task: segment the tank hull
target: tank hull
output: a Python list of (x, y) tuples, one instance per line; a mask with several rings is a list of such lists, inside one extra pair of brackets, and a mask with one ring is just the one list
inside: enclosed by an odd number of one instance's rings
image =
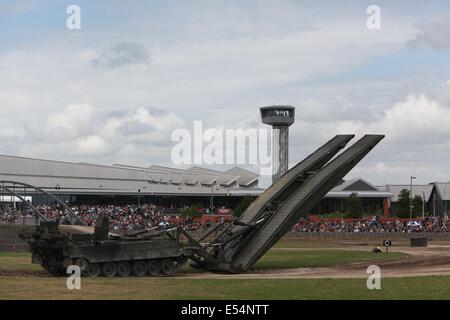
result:
[(131, 238), (115, 236), (111, 239), (99, 241), (90, 233), (71, 233), (66, 230), (62, 233), (63, 228), (59, 228), (51, 222), (43, 222), (28, 238), (33, 263), (38, 263), (51, 274), (55, 276), (64, 276), (68, 267), (72, 265), (78, 265), (84, 275), (92, 277), (101, 276), (124, 276), (171, 275), (177, 272), (187, 262), (189, 252), (184, 249), (175, 238), (164, 233), (162, 235), (150, 236), (146, 238)]
[(64, 256), (71, 259), (86, 258), (89, 262), (98, 263), (109, 262), (142, 260), (172, 258), (181, 258), (184, 254), (182, 249), (175, 242), (164, 239), (154, 239), (156, 240), (139, 241), (125, 242), (113, 240), (102, 241), (101, 243), (80, 245), (69, 245), (64, 248)]

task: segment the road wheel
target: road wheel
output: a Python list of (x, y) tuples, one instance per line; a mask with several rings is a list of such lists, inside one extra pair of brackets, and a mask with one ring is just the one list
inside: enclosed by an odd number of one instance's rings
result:
[(162, 273), (166, 275), (171, 275), (174, 273), (175, 269), (175, 263), (174, 261), (169, 259), (166, 259), (162, 261)]
[(85, 258), (79, 258), (75, 260), (75, 265), (77, 265), (80, 269), (81, 272), (85, 272), (87, 269), (89, 265), (89, 264), (88, 260)]
[(153, 261), (149, 261), (148, 264), (148, 273), (153, 276), (156, 276), (160, 274), (161, 272), (161, 264), (159, 261), (155, 260)]
[(99, 276), (101, 272), (101, 268), (99, 264), (97, 263), (89, 263), (89, 264), (83, 274), (88, 277), (94, 278)]
[(147, 264), (143, 261), (137, 261), (132, 263), (132, 274), (138, 277), (145, 277), (143, 276), (147, 275)]
[(124, 262), (119, 262), (117, 266), (117, 274), (121, 277), (129, 277), (131, 272), (131, 267), (129, 262), (123, 261)]
[(109, 263), (104, 263), (102, 267), (102, 274), (106, 277), (115, 277), (117, 273), (117, 265), (113, 262), (107, 262)]

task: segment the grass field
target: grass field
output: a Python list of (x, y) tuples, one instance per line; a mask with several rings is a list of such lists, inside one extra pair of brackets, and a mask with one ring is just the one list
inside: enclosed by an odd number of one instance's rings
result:
[(278, 248), (268, 252), (264, 257), (255, 264), (254, 269), (276, 269), (280, 268), (321, 267), (331, 267), (356, 262), (360, 262), (365, 261), (370, 262), (382, 260), (390, 260), (405, 256), (401, 253), (390, 253), (374, 254), (368, 251), (331, 250), (306, 250), (296, 251)]
[[(392, 252), (388, 254), (384, 253), (376, 255), (368, 251), (331, 250), (290, 250), (290, 247), (279, 246), (269, 252), (255, 264), (254, 269), (258, 270), (286, 268), (317, 267), (330, 267), (355, 262), (366, 261), (389, 260), (399, 258), (405, 254)], [(31, 264), (31, 255), (28, 253), (12, 253), (0, 252), (0, 271), (38, 271), (43, 270), (39, 265)], [(181, 271), (186, 272), (199, 272), (188, 266), (187, 266)]]
[(31, 253), (18, 253), (0, 252), (0, 271), (39, 271), (44, 269), (39, 265), (31, 264)]
[(22, 277), (0, 277), (0, 299), (200, 299), (217, 299), (221, 300), (240, 299), (392, 299), (450, 299), (450, 276), (432, 276), (428, 277), (402, 278), (392, 278), (382, 279), (382, 290), (367, 290), (365, 279), (275, 279), (271, 280), (255, 279), (207, 279), (201, 280), (195, 279), (169, 278), (89, 279), (83, 279), (81, 290), (69, 291), (66, 287), (64, 278)]
[[(37, 265), (30, 264), (30, 253), (0, 253), (0, 272), (23, 271), (25, 276), (5, 275), (0, 276), (0, 299), (195, 299), (425, 299), (435, 299), (450, 298), (450, 276), (382, 279), (382, 290), (367, 290), (366, 279), (193, 279), (180, 277), (172, 278), (109, 278), (82, 279), (82, 289), (71, 291), (66, 288), (66, 278), (51, 278)], [(373, 261), (399, 258), (404, 254), (394, 253), (375, 255), (366, 251), (294, 249), (279, 245), (256, 264), (255, 269), (295, 268), (304, 267), (330, 267), (353, 262)], [(182, 272), (192, 272), (191, 267), (186, 267)]]

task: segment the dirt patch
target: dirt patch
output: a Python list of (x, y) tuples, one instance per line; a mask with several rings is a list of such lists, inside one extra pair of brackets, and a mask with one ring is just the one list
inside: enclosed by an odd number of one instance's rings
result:
[(12, 271), (0, 270), (0, 278), (1, 276), (14, 277), (52, 277), (45, 271)]
[[(269, 279), (322, 278), (367, 278), (369, 274), (366, 272), (369, 265), (375, 264), (381, 268), (382, 277), (409, 277), (439, 275), (450, 275), (450, 244), (447, 240), (446, 242), (437, 242), (427, 247), (418, 247), (414, 248), (403, 246), (398, 246), (390, 248), (390, 252), (401, 252), (409, 255), (397, 259), (380, 261), (350, 263), (342, 266), (326, 268), (313, 268), (281, 269), (263, 270), (253, 271), (241, 274), (229, 274), (201, 273), (192, 274), (188, 273), (177, 276), (177, 278), (220, 279)], [(329, 242), (325, 248), (312, 247), (290, 248), (277, 247), (271, 250), (287, 250), (300, 251), (313, 249), (318, 250), (340, 249), (362, 251), (360, 250), (368, 251), (371, 247), (365, 243), (360, 241), (356, 242), (334, 243)]]

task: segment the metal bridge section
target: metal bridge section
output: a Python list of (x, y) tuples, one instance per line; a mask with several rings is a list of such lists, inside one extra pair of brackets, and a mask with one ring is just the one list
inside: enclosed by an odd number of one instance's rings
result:
[(29, 194), (42, 194), (50, 198), (60, 205), (65, 209), (67, 215), (66, 218), (69, 224), (74, 225), (86, 225), (82, 221), (72, 210), (66, 203), (50, 193), (49, 193), (41, 188), (24, 183), (15, 181), (0, 180), (0, 192), (5, 192), (20, 199), (23, 203), (29, 207), (33, 212), (36, 215), (41, 219), (45, 221), (49, 220), (47, 217), (43, 216), (41, 212), (23, 197), (26, 195)]
[[(0, 192), (3, 194), (5, 191), (8, 194), (16, 197), (22, 201), (22, 203), (26, 204), (40, 220), (48, 221), (48, 218), (41, 214), (41, 212), (18, 193), (11, 189), (7, 187), (0, 185)], [(1, 196), (0, 199), (3, 199), (3, 196)]]
[(279, 205), (285, 201), (288, 196), (302, 185), (310, 174), (321, 168), (341, 150), (355, 135), (338, 135), (329, 141), (304, 160), (299, 163), (285, 174), (273, 184), (249, 206), (239, 219), (237, 225), (233, 225), (219, 236), (214, 242), (219, 243), (223, 242), (225, 244), (221, 251), (219, 258), (227, 260), (231, 258), (236, 248), (241, 242), (243, 238), (239, 237), (234, 241), (230, 241), (230, 237), (234, 237), (238, 234), (247, 230), (246, 226), (259, 220), (267, 210), (275, 210)]
[(223, 232), (211, 243), (212, 253), (216, 259), (212, 262), (206, 262), (206, 268), (212, 270), (239, 272), (248, 270), (261, 257), (289, 230), (334, 187), (338, 184), (347, 173), (373, 148), (383, 139), (384, 135), (366, 135), (330, 162), (329, 161), (355, 136), (351, 135), (339, 135), (331, 140), (285, 174), (259, 197), (244, 213), (241, 218)]

